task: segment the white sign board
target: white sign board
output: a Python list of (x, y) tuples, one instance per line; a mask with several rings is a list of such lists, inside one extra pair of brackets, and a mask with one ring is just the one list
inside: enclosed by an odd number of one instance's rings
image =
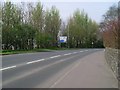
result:
[(60, 42), (62, 43), (66, 43), (67, 41), (67, 36), (60, 36)]

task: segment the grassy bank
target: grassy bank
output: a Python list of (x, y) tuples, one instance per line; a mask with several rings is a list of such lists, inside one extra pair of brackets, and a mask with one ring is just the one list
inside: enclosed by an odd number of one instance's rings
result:
[(51, 48), (47, 49), (40, 49), (26, 50), (4, 50), (0, 52), (0, 55), (4, 55), (17, 54), (28, 53), (41, 52), (48, 52), (56, 50), (68, 50), (68, 48)]

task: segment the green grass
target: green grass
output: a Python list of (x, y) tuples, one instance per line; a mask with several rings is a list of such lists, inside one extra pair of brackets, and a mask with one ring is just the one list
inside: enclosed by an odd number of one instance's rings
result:
[(40, 49), (26, 50), (4, 50), (0, 52), (0, 55), (6, 55), (17, 54), (28, 53), (41, 52), (49, 52), (55, 50), (68, 50), (68, 48), (50, 48), (46, 49)]
[(0, 54), (4, 55), (17, 54), (23, 53), (27, 53), (40, 52), (47, 52), (51, 50), (45, 49), (35, 49), (33, 50), (3, 50), (1, 54), (0, 52)]

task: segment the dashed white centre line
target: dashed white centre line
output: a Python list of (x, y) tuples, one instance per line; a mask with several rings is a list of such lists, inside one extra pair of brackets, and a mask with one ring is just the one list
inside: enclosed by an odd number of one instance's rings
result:
[(15, 68), (17, 66), (12, 66), (8, 67), (0, 69), (0, 71), (6, 70), (9, 69)]
[(94, 50), (98, 50), (100, 49), (96, 49)]
[[(31, 61), (26, 63), (26, 64), (30, 64), (42, 61), (46, 60), (45, 59), (41, 59), (39, 60)], [(0, 69), (0, 71), (1, 71), (5, 70), (10, 69), (18, 67), (15, 65), (13, 66), (12, 66)], [(72, 52), (74, 53), (70, 53), (64, 54), (64, 56), (74, 54), (79, 52)], [(58, 55), (50, 57), (51, 58), (56, 58), (61, 56), (63, 55)], [(82, 52), (84, 51), (79, 51)]]
[(83, 52), (85, 51), (81, 51), (79, 52)]
[(84, 50), (87, 51), (89, 50)]
[(39, 59), (41, 60), (30, 61), (32, 62), (28, 62), (25, 64), (30, 64), (38, 62), (45, 60), (46, 59)]
[(73, 53), (69, 53), (67, 54), (63, 54), (66, 56), (67, 55), (71, 55)]
[(52, 58), (60, 57), (62, 55), (59, 55), (55, 56), (49, 57)]
[(73, 54), (76, 54), (78, 52), (73, 52)]

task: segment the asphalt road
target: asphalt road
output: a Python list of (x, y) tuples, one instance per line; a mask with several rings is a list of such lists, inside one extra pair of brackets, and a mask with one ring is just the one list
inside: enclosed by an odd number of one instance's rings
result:
[(80, 58), (82, 58), (90, 54), (104, 49), (81, 49), (79, 50), (62, 50), (58, 51), (44, 52), (35, 53), (23, 54), (13, 55), (3, 56), (2, 59), (2, 69), (0, 69), (1, 72), (2, 70), (2, 87), (5, 88), (50, 88), (58, 78), (62, 77), (62, 75), (73, 67), (76, 62), (80, 60)]

